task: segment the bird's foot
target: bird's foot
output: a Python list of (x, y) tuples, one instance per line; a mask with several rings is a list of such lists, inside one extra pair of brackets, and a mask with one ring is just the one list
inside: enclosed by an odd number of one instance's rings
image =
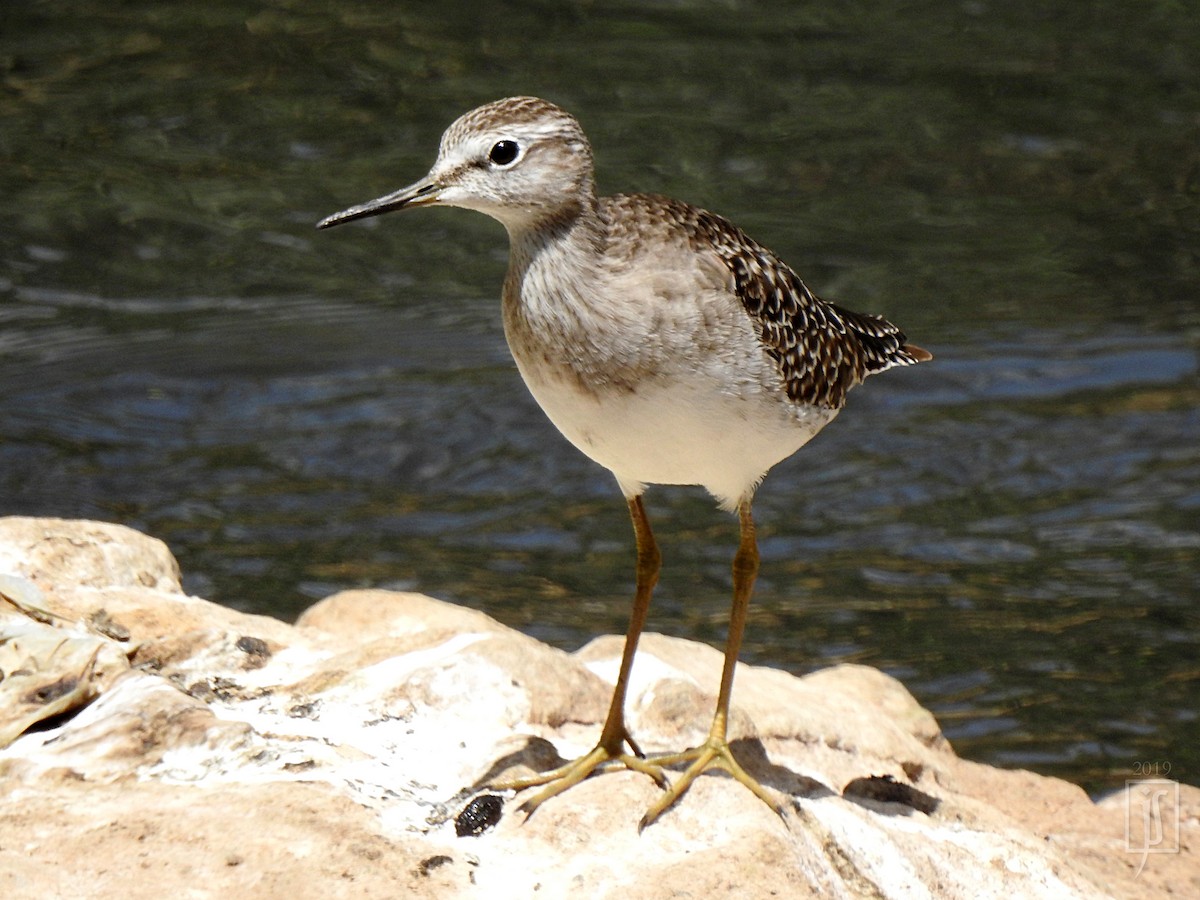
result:
[(648, 758), (645, 763), (658, 766), (669, 766), (685, 763), (691, 763), (677, 781), (650, 808), (639, 823), (639, 831), (651, 824), (665, 811), (683, 796), (697, 776), (709, 769), (722, 769), (747, 788), (782, 818), (784, 814), (782, 807), (759, 782), (748, 774), (733, 756), (727, 739), (710, 736), (704, 744), (679, 753)]
[[(669, 784), (660, 766), (646, 760), (628, 735), (622, 735), (621, 741), (603, 741), (585, 755), (547, 772), (493, 782), (490, 787), (495, 790), (510, 790), (519, 791), (530, 787), (545, 786), (541, 790), (525, 801), (519, 808), (529, 816), (544, 802), (574, 786), (599, 770), (621, 767), (644, 774), (653, 779), (660, 788), (668, 790)], [(627, 742), (634, 752), (628, 753), (623, 752), (623, 747)]]

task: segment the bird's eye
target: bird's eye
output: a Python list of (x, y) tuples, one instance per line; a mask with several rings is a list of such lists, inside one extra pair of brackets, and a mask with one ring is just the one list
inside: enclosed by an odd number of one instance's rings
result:
[(502, 167), (510, 165), (514, 162), (519, 154), (520, 148), (517, 142), (510, 140), (500, 140), (490, 150), (488, 158), (494, 164)]

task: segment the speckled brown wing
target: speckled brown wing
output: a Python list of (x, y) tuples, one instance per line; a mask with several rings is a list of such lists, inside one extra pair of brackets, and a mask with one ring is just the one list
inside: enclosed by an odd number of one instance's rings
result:
[(906, 343), (906, 335), (896, 326), (882, 318), (850, 311), (818, 298), (786, 264), (731, 223), (717, 215), (675, 200), (655, 197), (655, 202), (668, 204), (671, 215), (698, 248), (706, 247), (716, 252), (731, 270), (736, 294), (757, 327), (766, 352), (777, 364), (792, 401), (830, 409), (841, 409), (848, 391), (869, 375), (896, 366), (913, 364), (933, 358), (926, 350)]

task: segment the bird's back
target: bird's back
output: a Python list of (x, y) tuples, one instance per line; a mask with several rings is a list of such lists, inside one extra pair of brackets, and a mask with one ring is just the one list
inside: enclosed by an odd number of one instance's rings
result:
[(792, 402), (830, 409), (842, 408), (847, 391), (868, 376), (895, 366), (914, 364), (932, 358), (927, 351), (908, 343), (901, 329), (881, 317), (849, 311), (816, 296), (789, 266), (726, 219), (698, 207), (662, 196), (645, 194), (619, 194), (599, 200), (601, 217), (612, 223), (613, 240), (623, 244), (627, 256), (650, 251), (663, 243), (664, 232), (670, 231), (699, 258), (720, 262), (714, 268), (749, 319), (765, 353), (773, 360)]

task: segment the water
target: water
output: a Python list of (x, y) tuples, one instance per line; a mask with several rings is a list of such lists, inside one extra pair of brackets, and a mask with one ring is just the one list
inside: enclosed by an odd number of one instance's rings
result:
[[(1200, 26), (1181, 5), (1100, 3), (1052, 8), (980, 3), (756, 5), (689, 2), (604, 9), (513, 3), (482, 14), (470, 4), (287, 4), (9, 4), (0, 30), (0, 514), (81, 516), (123, 522), (166, 539), (182, 562), (187, 589), (238, 608), (287, 617), (342, 586), (412, 588), (479, 608), (564, 648), (625, 627), (632, 587), (632, 535), (614, 482), (556, 435), (521, 386), (503, 344), (497, 298), (507, 248), (499, 225), (462, 211), (421, 211), (318, 234), (315, 220), (423, 175), (444, 125), (468, 107), (514, 92), (542, 93), (578, 113), (597, 147), (601, 188), (668, 192), (726, 214), (793, 264), (822, 296), (897, 320), (937, 360), (870, 380), (831, 427), (768, 477), (756, 503), (764, 561), (743, 658), (800, 672), (858, 660), (896, 674), (937, 715), (960, 755), (1065, 776), (1101, 793), (1153, 763), (1195, 784), (1200, 760), (1196, 691), (1200, 676), (1200, 379), (1197, 375), (1200, 296)], [(647, 495), (666, 564), (650, 627), (720, 645), (737, 524), (697, 490), (670, 488)]]

